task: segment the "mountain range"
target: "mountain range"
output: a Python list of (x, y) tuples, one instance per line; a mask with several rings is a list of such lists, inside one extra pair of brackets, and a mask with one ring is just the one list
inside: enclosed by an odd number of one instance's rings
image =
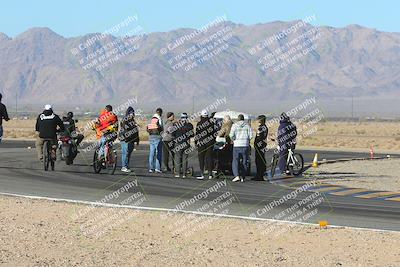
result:
[[(263, 107), (263, 103), (276, 103), (314, 96), (323, 100), (357, 98), (364, 99), (394, 99), (400, 96), (400, 33), (384, 32), (356, 25), (339, 28), (322, 26), (318, 27), (306, 24), (285, 36), (280, 33), (297, 25), (301, 21), (277, 22), (252, 25), (235, 24), (231, 22), (222, 22), (202, 33), (193, 29), (179, 29), (169, 32), (141, 33), (123, 38), (95, 33), (77, 37), (65, 38), (47, 28), (32, 28), (12, 38), (0, 32), (0, 91), (9, 102), (14, 102), (16, 97), (20, 105), (35, 106), (51, 103), (66, 106), (92, 107), (108, 103), (119, 104), (132, 97), (137, 97), (139, 103), (145, 107), (157, 105), (183, 105), (192, 106), (192, 102), (210, 104), (214, 99), (225, 97), (237, 106)], [(277, 70), (273, 68), (284, 61), (288, 64)], [(108, 66), (100, 65), (109, 60)]]

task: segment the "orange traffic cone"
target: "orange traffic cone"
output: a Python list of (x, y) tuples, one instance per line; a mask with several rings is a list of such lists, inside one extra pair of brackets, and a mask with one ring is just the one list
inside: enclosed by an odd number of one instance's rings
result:
[(328, 221), (322, 220), (324, 221), (319, 221), (319, 224), (320, 228), (325, 228), (325, 230), (328, 226)]
[(370, 148), (370, 158), (371, 160), (374, 159), (374, 152), (373, 145), (371, 145)]

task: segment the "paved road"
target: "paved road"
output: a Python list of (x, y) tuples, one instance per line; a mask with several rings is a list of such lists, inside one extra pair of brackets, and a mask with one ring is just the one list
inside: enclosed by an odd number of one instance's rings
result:
[[(93, 174), (90, 164), (91, 153), (80, 153), (74, 166), (66, 166), (63, 161), (56, 163), (56, 172), (45, 172), (35, 158), (35, 151), (26, 148), (33, 145), (28, 142), (22, 142), (5, 141), (0, 147), (0, 192), (27, 195), (89, 201), (99, 201), (107, 198), (107, 203), (119, 204), (125, 199), (136, 196), (139, 191), (145, 196), (145, 200), (139, 205), (145, 207), (154, 207), (206, 212), (225, 213), (233, 215), (289, 220), (298, 220), (315, 223), (323, 219), (334, 225), (359, 227), (400, 231), (400, 204), (393, 202), (380, 200), (328, 195), (286, 188), (266, 182), (247, 181), (243, 183), (232, 183), (229, 179), (219, 179), (200, 181), (193, 179), (173, 179), (170, 174), (155, 175), (147, 173), (147, 145), (142, 145), (133, 155), (135, 174), (128, 175), (118, 172), (113, 176), (106, 174)], [(361, 153), (319, 151), (321, 158), (332, 159), (338, 158), (368, 156)], [(130, 190), (112, 198), (110, 194), (130, 183)], [(314, 151), (300, 151), (305, 157), (306, 161), (311, 161), (314, 155)], [(197, 170), (197, 160), (194, 154), (190, 161)]]

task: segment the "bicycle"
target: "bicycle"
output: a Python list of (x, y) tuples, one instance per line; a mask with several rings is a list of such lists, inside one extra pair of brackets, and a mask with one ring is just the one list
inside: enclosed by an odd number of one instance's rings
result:
[(51, 139), (45, 139), (43, 143), (43, 158), (44, 170), (47, 171), (48, 171), (49, 167), (49, 165), (51, 166), (51, 170), (54, 171), (55, 169), (56, 154), (56, 150), (57, 146), (56, 145), (56, 141)]
[[(290, 148), (289, 147), (286, 163), (286, 168), (292, 176), (299, 176), (303, 171), (304, 165), (304, 161), (303, 156), (299, 153), (294, 153), (292, 149)], [(279, 154), (278, 153), (274, 153), (274, 154), (271, 161), (271, 177), (274, 177), (275, 173), (275, 169), (276, 169), (279, 158)]]
[(111, 141), (106, 141), (104, 148), (103, 155), (100, 156), (99, 153), (100, 147), (98, 147), (95, 151), (93, 159), (93, 164), (94, 172), (96, 173), (100, 173), (102, 169), (107, 169), (109, 174), (114, 174), (117, 166), (117, 153), (113, 145), (113, 141), (109, 140)]

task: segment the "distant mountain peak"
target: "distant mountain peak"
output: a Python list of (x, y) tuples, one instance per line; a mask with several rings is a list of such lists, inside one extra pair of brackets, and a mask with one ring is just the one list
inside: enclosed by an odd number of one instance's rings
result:
[(4, 33), (0, 32), (0, 43), (2, 41), (11, 40), (11, 38)]
[(24, 32), (16, 36), (15, 38), (26, 38), (39, 36), (40, 37), (49, 37), (64, 38), (64, 37), (58, 34), (49, 28), (47, 27), (33, 27), (35, 28), (31, 28)]

